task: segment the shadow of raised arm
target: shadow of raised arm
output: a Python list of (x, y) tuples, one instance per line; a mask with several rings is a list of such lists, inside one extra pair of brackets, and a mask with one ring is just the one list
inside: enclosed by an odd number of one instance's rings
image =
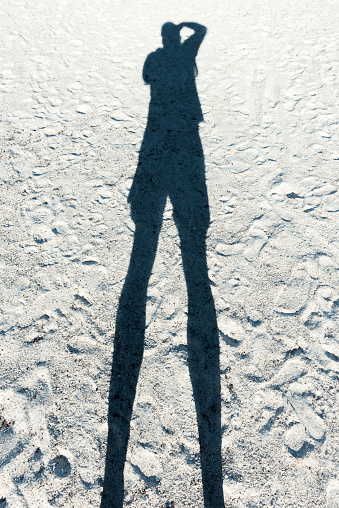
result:
[(184, 22), (178, 25), (179, 31), (185, 27), (190, 29), (194, 31), (194, 33), (184, 41), (182, 45), (185, 50), (189, 53), (191, 57), (195, 58), (198, 52), (200, 46), (207, 32), (207, 28), (204, 26), (197, 23), (191, 22)]

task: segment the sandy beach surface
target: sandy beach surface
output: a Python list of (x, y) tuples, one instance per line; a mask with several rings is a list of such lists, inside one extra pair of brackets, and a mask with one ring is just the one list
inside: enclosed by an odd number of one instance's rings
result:
[[(1, 206), (0, 359), (0, 508), (99, 507), (104, 483), (108, 425), (108, 401), (117, 310), (129, 264), (135, 227), (127, 200), (132, 185), (147, 121), (150, 92), (141, 75), (146, 56), (162, 46), (161, 27), (165, 22), (198, 22), (208, 28), (196, 60), (199, 73), (196, 82), (204, 120), (199, 129), (204, 156), (210, 220), (207, 236), (207, 261), (219, 332), (220, 350), (222, 483), (226, 507), (241, 508), (277, 507), (339, 508), (338, 386), (339, 360), (339, 242), (338, 231), (339, 203), (339, 3), (335, 0), (300, 2), (293, 0), (182, 1), (68, 0), (2, 0), (0, 7)], [(187, 293), (178, 231), (172, 216), (172, 203), (167, 200), (154, 264), (148, 286), (144, 353), (133, 408), (125, 469), (124, 506), (134, 508), (204, 508), (197, 418), (189, 368), (187, 337)], [(182, 32), (183, 39), (192, 35), (187, 27)]]

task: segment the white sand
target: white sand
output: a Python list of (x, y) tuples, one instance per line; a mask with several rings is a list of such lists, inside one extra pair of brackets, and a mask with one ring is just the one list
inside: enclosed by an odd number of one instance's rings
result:
[[(338, 391), (339, 253), (338, 225), (339, 113), (339, 3), (335, 0), (301, 2), (290, 0), (183, 1), (63, 0), (2, 0), (0, 7), (1, 187), (1, 275), (0, 507), (20, 508), (100, 506), (107, 433), (107, 403), (117, 304), (128, 266), (134, 230), (127, 202), (148, 113), (149, 90), (140, 76), (146, 55), (161, 45), (160, 28), (164, 22), (198, 21), (209, 30), (197, 57), (199, 72), (197, 83), (205, 121), (200, 130), (205, 157), (211, 216), (207, 255), (220, 332), (225, 505), (229, 507), (339, 507)], [(125, 474), (126, 507), (203, 506), (195, 408), (187, 365), (186, 328), (187, 297), (178, 238), (168, 203), (148, 293), (146, 349), (135, 402)]]

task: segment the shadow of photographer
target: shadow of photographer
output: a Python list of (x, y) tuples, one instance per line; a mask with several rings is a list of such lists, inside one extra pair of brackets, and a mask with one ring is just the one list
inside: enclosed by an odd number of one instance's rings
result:
[[(205, 508), (224, 508), (222, 482), (221, 445), (221, 412), (220, 387), (219, 343), (216, 313), (208, 275), (206, 256), (206, 235), (210, 220), (205, 174), (204, 156), (199, 134), (199, 124), (203, 119), (195, 81), (197, 70), (195, 59), (206, 32), (206, 28), (196, 23), (165, 23), (162, 28), (163, 47), (150, 54), (144, 63), (143, 80), (150, 86), (151, 92), (148, 121), (140, 151), (138, 165), (128, 199), (135, 228), (133, 247), (129, 266), (119, 302), (116, 321), (113, 361), (109, 397), (107, 450), (101, 508), (122, 508), (124, 492), (124, 471), (133, 405), (144, 348), (147, 289), (155, 257), (167, 195), (173, 206), (173, 217), (179, 233), (188, 300), (187, 343), (190, 378), (192, 383), (198, 423), (201, 467)], [(184, 26), (192, 29), (194, 33), (181, 44), (180, 31)]]

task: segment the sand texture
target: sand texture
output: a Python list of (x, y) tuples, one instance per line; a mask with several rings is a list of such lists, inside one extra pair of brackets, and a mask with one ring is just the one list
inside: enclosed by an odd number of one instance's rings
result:
[[(129, 264), (135, 228), (128, 201), (147, 122), (150, 92), (141, 75), (146, 57), (162, 45), (160, 30), (164, 22), (196, 21), (208, 28), (197, 57), (198, 74), (196, 82), (204, 120), (198, 129), (204, 156), (210, 220), (207, 236), (207, 260), (220, 340), (222, 476), (225, 507), (240, 508), (278, 507), (339, 508), (338, 385), (339, 363), (339, 182), (339, 3), (335, 0), (279, 0), (191, 1), (59, 0), (2, 0), (0, 7), (0, 167), (1, 217), (0, 270), (0, 508), (99, 507), (104, 483), (108, 425), (108, 403), (117, 310)], [(172, 215), (173, 202), (166, 200), (156, 256), (148, 286), (144, 353), (133, 408), (125, 469), (124, 506), (134, 508), (209, 508), (203, 498), (197, 419), (190, 374), (187, 340), (188, 299), (178, 230)], [(205, 307), (198, 308), (195, 323), (206, 323)], [(192, 265), (199, 255), (192, 250)], [(192, 34), (185, 28), (182, 37)]]

